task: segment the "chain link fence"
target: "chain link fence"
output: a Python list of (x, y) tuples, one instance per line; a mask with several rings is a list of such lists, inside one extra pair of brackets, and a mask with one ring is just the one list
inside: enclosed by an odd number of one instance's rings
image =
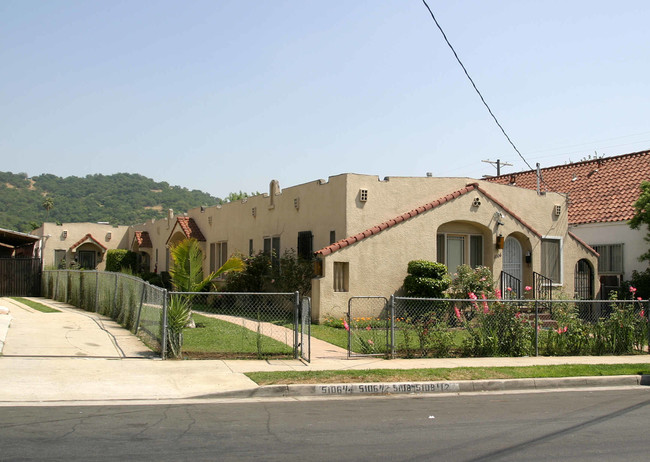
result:
[(301, 357), (309, 361), (309, 339), (305, 339), (305, 331), (309, 337), (310, 325), (310, 305), (308, 299), (301, 301), (298, 293), (249, 293), (215, 292), (206, 293), (170, 292), (170, 296), (182, 296), (190, 302), (196, 328), (183, 331), (183, 356), (194, 358), (296, 358)]
[(147, 345), (163, 357), (165, 356), (166, 337), (166, 290), (153, 286), (138, 278), (121, 273), (67, 270), (44, 270), (42, 278), (42, 296), (62, 302), (112, 318), (131, 332), (140, 336)]
[(479, 298), (469, 299), (438, 299), (395, 297), (385, 304), (380, 297), (352, 297), (350, 301), (345, 327), (348, 332), (348, 355), (353, 356), (384, 355), (394, 357), (450, 357), (527, 356), (631, 354), (648, 352), (650, 337), (650, 303), (646, 300), (520, 300), (506, 299), (492, 300)]

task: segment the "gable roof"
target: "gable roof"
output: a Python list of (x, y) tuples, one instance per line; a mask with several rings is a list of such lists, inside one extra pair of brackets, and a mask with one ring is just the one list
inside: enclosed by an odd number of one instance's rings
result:
[(199, 241), (205, 242), (206, 240), (204, 236), (193, 218), (183, 216), (181, 217), (177, 217), (177, 221), (174, 226), (168, 238), (166, 243), (168, 244), (170, 240), (174, 234), (177, 226), (179, 227), (183, 233), (188, 239), (193, 238)]
[(425, 204), (413, 210), (404, 213), (390, 220), (386, 221), (353, 236), (348, 237), (315, 252), (316, 256), (325, 256), (370, 236), (375, 235), (397, 224), (410, 219), (429, 210), (437, 207), (472, 191), (479, 191), (486, 197), (496, 204), (535, 235), (541, 239), (542, 235), (515, 213), (486, 191), (480, 187), (478, 183), (472, 183), (461, 189), (434, 201)]
[(70, 247), (69, 250), (73, 250), (84, 243), (88, 242), (89, 241), (93, 243), (100, 247), (105, 251), (107, 250), (107, 247), (102, 244), (89, 233), (85, 235), (85, 236)]
[(141, 248), (153, 248), (149, 233), (146, 231), (136, 231), (134, 237), (135, 242), (137, 242), (138, 246)]
[[(541, 185), (542, 189), (569, 194), (569, 224), (627, 221), (634, 216), (634, 205), (640, 194), (640, 182), (650, 180), (650, 150), (622, 155), (596, 159), (564, 165), (549, 167), (541, 169), (543, 181)], [(536, 171), (533, 170), (486, 178), (486, 181), (503, 184), (510, 184), (529, 189), (536, 189), (537, 185)]]

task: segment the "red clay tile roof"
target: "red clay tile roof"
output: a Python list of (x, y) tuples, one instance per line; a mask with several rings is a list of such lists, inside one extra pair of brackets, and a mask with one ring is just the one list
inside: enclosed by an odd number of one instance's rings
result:
[(195, 221), (189, 217), (177, 217), (177, 221), (183, 232), (187, 238), (193, 238), (199, 241), (206, 241), (206, 240)]
[(316, 255), (325, 256), (372, 235), (377, 234), (384, 230), (443, 204), (456, 198), (475, 190), (480, 191), (482, 194), (495, 203), (534, 234), (541, 238), (541, 234), (512, 211), (478, 185), (478, 183), (474, 183), (468, 185), (460, 190), (456, 191), (441, 198), (412, 210), (355, 235), (341, 240), (315, 252)]
[[(541, 189), (545, 190), (569, 194), (569, 224), (626, 221), (634, 215), (633, 203), (639, 198), (641, 182), (650, 180), (650, 150), (634, 153), (545, 168), (541, 169), (543, 181)], [(510, 184), (529, 189), (536, 189), (536, 171), (525, 171), (486, 179), (487, 181), (503, 184)]]
[(88, 241), (92, 241), (92, 243), (93, 243), (104, 249), (104, 251), (108, 249), (102, 244), (89, 233), (88, 233), (81, 239), (71, 246), (69, 250), (73, 250), (82, 244)]
[(136, 231), (135, 234), (135, 239), (138, 244), (139, 248), (153, 248), (149, 233), (146, 231), (141, 231), (143, 232)]

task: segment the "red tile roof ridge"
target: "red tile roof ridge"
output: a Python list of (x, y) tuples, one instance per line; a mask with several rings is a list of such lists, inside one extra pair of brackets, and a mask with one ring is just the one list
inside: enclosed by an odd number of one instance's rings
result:
[(315, 252), (316, 255), (325, 256), (363, 239), (379, 233), (401, 222), (409, 219), (434, 208), (471, 191), (477, 188), (477, 184), (470, 184), (460, 190), (424, 205), (374, 226), (362, 232), (350, 237), (342, 239)]
[(86, 234), (86, 235), (70, 247), (69, 250), (73, 250), (82, 244), (89, 240), (91, 241), (105, 250), (107, 250), (107, 247), (102, 244), (89, 233)]
[(151, 239), (149, 233), (146, 231), (136, 231), (134, 237), (139, 247), (144, 248), (151, 248), (153, 247)]
[(570, 231), (569, 230), (568, 234), (577, 241), (585, 247), (596, 256), (600, 258), (600, 254), (592, 247), (572, 232)]

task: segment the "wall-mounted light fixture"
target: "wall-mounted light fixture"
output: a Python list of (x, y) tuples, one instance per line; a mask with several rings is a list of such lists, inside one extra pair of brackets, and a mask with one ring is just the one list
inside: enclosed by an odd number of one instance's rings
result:
[(529, 264), (532, 262), (532, 258), (531, 251), (527, 251), (525, 257), (525, 261), (528, 265)]
[(498, 211), (494, 213), (494, 218), (496, 221), (497, 226), (503, 226), (504, 224), (503, 220), (504, 216), (501, 212)]
[(496, 238), (496, 247), (497, 249), (502, 250), (504, 247), (504, 240), (505, 242), (503, 235), (499, 234)]

